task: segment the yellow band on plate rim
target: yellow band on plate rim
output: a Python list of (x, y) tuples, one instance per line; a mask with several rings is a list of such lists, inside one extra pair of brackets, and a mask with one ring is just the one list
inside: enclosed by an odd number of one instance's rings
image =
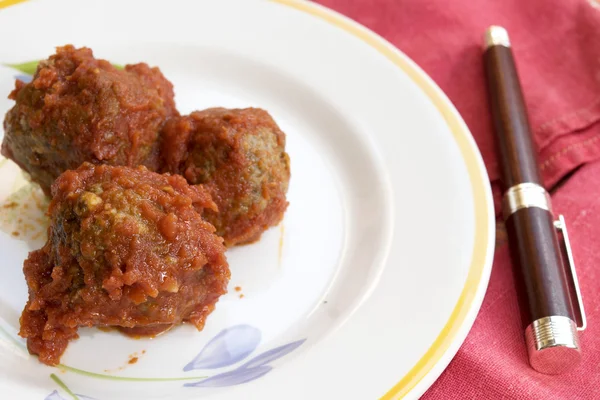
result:
[[(458, 300), (446, 324), (429, 349), (404, 377), (383, 396), (380, 400), (400, 399), (409, 393), (429, 372), (440, 360), (449, 348), (462, 325), (471, 307), (482, 279), (488, 254), (490, 209), (486, 197), (486, 189), (483, 182), (487, 180), (486, 175), (477, 157), (470, 139), (470, 133), (456, 112), (448, 106), (448, 102), (433, 83), (414, 65), (404, 57), (391, 45), (374, 33), (329, 10), (306, 1), (294, 0), (270, 0), (307, 13), (338, 27), (360, 39), (378, 51), (406, 73), (430, 99), (447, 123), (460, 150), (467, 168), (473, 191), (475, 218), (475, 239), (471, 263), (465, 284)], [(22, 2), (27, 0), (0, 0), (0, 9)]]
[(0, 9), (22, 2), (27, 1), (25, 0), (0, 0)]
[(407, 374), (384, 395), (381, 400), (401, 399), (409, 393), (431, 370), (439, 362), (454, 340), (474, 302), (482, 279), (488, 257), (488, 248), (490, 227), (489, 222), (492, 218), (491, 211), (486, 194), (487, 190), (483, 183), (487, 181), (487, 175), (478, 159), (474, 146), (470, 140), (471, 135), (458, 114), (449, 106), (449, 102), (431, 80), (416, 66), (401, 54), (397, 49), (373, 32), (330, 10), (307, 1), (293, 0), (270, 0), (307, 13), (338, 27), (362, 40), (387, 58), (407, 74), (410, 78), (429, 98), (443, 117), (450, 129), (459, 148), (467, 169), (473, 192), (475, 219), (475, 238), (471, 262), (465, 284), (457, 302), (447, 322), (429, 349)]

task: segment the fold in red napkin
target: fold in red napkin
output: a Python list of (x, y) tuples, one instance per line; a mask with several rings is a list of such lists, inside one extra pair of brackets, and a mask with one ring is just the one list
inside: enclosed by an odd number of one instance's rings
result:
[[(489, 288), (477, 320), (465, 343), (449, 367), (425, 395), (424, 399), (600, 399), (600, 330), (594, 321), (600, 307), (600, 276), (595, 267), (600, 262), (595, 239), (600, 236), (600, 162), (592, 163), (600, 157), (600, 6), (597, 0), (457, 0), (450, 2), (442, 0), (317, 0), (322, 4), (353, 18), (386, 38), (419, 64), (449, 96), (469, 126), (482, 153), (495, 193), (496, 209), (500, 211), (499, 173), (487, 96), (482, 56), (483, 33), (490, 24), (502, 25), (508, 30), (529, 111), (544, 180), (548, 189), (554, 189), (553, 200), (554, 209), (565, 214), (578, 267), (589, 324), (588, 330), (581, 335), (584, 358), (582, 365), (573, 372), (558, 376), (548, 376), (537, 373), (528, 366), (507, 245), (501, 234)], [(590, 163), (571, 176), (573, 171), (586, 163)], [(556, 190), (560, 180), (567, 182)]]

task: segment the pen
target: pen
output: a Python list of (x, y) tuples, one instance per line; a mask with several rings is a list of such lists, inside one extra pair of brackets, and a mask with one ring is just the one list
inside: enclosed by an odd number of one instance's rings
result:
[[(504, 27), (492, 26), (486, 29), (484, 59), (490, 104), (496, 134), (503, 192), (503, 213), (510, 247), (516, 269), (516, 282), (521, 287), (520, 300), (530, 366), (537, 371), (548, 374), (558, 374), (569, 370), (579, 363), (581, 356), (578, 331), (585, 329), (585, 314), (565, 223), (561, 214), (555, 222), (548, 192), (543, 187), (525, 105), (508, 35)], [(577, 325), (572, 296), (577, 300), (580, 325)], [(568, 260), (568, 271), (564, 266), (563, 247)], [(563, 240), (563, 246), (559, 242), (559, 231)]]

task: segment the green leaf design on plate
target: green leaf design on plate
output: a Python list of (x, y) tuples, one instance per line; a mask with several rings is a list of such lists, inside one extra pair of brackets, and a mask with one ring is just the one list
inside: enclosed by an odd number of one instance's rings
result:
[(66, 384), (59, 378), (54, 374), (50, 374), (50, 378), (54, 381), (70, 396), (75, 400), (80, 400), (78, 396), (70, 390)]
[(103, 374), (87, 371), (72, 367), (63, 364), (59, 364), (57, 367), (66, 371), (94, 378), (100, 379), (122, 381), (147, 382), (159, 382), (178, 381), (182, 381), (202, 379), (208, 378), (208, 376), (183, 377), (163, 378), (159, 378), (129, 377), (115, 376), (107, 374)]
[(17, 70), (25, 74), (31, 75), (35, 74), (39, 61), (30, 61), (25, 63), (17, 64), (3, 64), (6, 66)]
[[(36, 71), (39, 60), (35, 60), (37, 61), (31, 61), (18, 64), (3, 64), (6, 66), (12, 68), (21, 72), (28, 75), (34, 75)], [(123, 65), (113, 63), (113, 66), (118, 69), (121, 70), (124, 68)]]

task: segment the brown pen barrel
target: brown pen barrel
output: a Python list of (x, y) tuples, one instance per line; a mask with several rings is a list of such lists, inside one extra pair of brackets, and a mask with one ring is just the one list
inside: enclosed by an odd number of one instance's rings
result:
[[(526, 303), (524, 319), (526, 324), (547, 316), (563, 316), (573, 319), (573, 309), (566, 285), (566, 276), (556, 230), (553, 224), (553, 217), (550, 211), (535, 206), (522, 208), (505, 216), (507, 229), (512, 252), (518, 266), (524, 289), (521, 296)], [(484, 56), (492, 114), (496, 132), (498, 152), (502, 166), (502, 182), (505, 191), (521, 183), (532, 183), (541, 185), (541, 181), (535, 149), (531, 136), (526, 107), (522, 93), (511, 49), (502, 45), (490, 46), (485, 52)]]
[(563, 316), (574, 320), (570, 298), (565, 284), (567, 280), (553, 223), (553, 218), (550, 212), (541, 208), (531, 207), (521, 209), (510, 215), (506, 222), (506, 226), (512, 253), (519, 266), (517, 274), (523, 284), (519, 295), (526, 305), (523, 309), (525, 326), (538, 319), (550, 316)]
[(501, 176), (503, 187), (507, 189), (522, 182), (542, 183), (540, 176), (534, 145), (531, 138), (530, 127), (525, 104), (518, 77), (511, 49), (504, 46), (492, 46), (485, 51), (484, 58), (488, 84), (490, 102), (497, 139), (498, 152), (501, 159)]

